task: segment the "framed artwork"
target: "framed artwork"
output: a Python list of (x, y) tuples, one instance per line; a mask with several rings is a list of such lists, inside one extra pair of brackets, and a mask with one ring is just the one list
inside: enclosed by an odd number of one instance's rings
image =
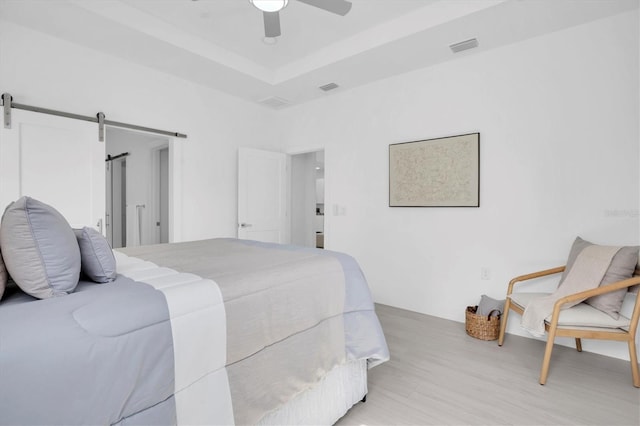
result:
[(389, 207), (479, 207), (479, 132), (462, 135), (389, 145)]

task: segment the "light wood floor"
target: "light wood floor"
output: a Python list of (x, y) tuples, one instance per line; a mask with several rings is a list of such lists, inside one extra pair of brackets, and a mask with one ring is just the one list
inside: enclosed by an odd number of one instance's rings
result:
[(555, 425), (568, 424), (591, 425), (640, 425), (640, 389), (632, 387), (630, 367), (628, 362), (556, 345), (552, 357), (550, 374), (546, 385), (537, 384), (544, 348), (544, 342), (507, 334), (503, 347), (497, 347), (497, 341), (486, 342), (472, 338), (465, 334), (464, 324), (377, 304), (376, 308), (391, 352), (391, 361), (369, 370), (369, 391), (366, 403), (357, 403), (337, 425), (499, 425)]

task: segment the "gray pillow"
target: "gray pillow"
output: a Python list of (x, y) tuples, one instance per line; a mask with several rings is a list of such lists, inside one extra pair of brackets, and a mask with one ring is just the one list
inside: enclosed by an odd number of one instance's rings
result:
[(0, 299), (1, 299), (4, 293), (8, 279), (8, 274), (2, 257), (1, 250), (0, 251)]
[[(639, 294), (640, 292), (640, 284), (639, 284), (629, 288), (629, 292), (632, 293)], [(640, 255), (635, 269), (640, 270)], [(635, 272), (634, 273), (635, 275)]]
[(3, 215), (0, 227), (0, 245), (5, 265), (14, 282), (26, 293), (41, 299), (65, 295), (73, 292), (78, 282), (80, 270), (80, 253), (74, 232), (62, 215), (52, 207), (29, 197), (22, 197), (8, 206)]
[[(638, 261), (639, 246), (625, 246), (620, 249), (613, 258), (610, 265), (599, 286), (611, 284), (632, 277)], [(619, 319), (619, 312), (628, 289), (622, 289), (613, 292), (589, 298), (584, 302), (601, 311), (606, 313), (614, 319)], [(566, 268), (561, 277), (559, 287), (563, 283), (569, 271), (573, 266), (577, 257), (583, 249), (594, 244), (577, 237), (572, 246), (567, 263)]]
[(112, 250), (104, 236), (94, 229), (89, 227), (74, 230), (79, 246), (81, 258), (81, 272), (93, 281), (99, 283), (106, 283), (115, 280), (116, 276), (116, 261)]
[[(484, 316), (489, 316), (490, 314), (493, 316), (500, 315), (504, 312), (504, 308), (505, 300), (497, 300), (485, 295), (481, 295), (481, 299), (477, 309), (476, 314)], [(494, 310), (498, 311), (492, 313)]]

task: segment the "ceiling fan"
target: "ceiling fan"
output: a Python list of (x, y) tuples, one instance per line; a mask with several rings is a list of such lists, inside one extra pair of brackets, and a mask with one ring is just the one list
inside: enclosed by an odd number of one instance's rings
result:
[[(289, 0), (249, 0), (254, 6), (263, 12), (263, 16), (265, 32), (265, 37), (273, 38), (281, 35), (279, 11), (287, 5)], [(352, 6), (352, 2), (345, 0), (296, 0), (298, 1), (338, 15), (344, 16), (349, 12)]]

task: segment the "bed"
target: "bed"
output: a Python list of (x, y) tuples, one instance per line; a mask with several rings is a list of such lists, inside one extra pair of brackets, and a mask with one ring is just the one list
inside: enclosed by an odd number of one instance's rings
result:
[[(65, 296), (38, 300), (10, 284), (0, 302), (0, 424), (332, 424), (367, 395), (367, 370), (389, 359), (389, 353), (364, 276), (354, 259), (344, 254), (323, 250), (232, 239), (207, 240), (119, 249), (113, 252), (117, 268), (114, 281), (98, 284), (82, 277), (74, 291)], [(6, 239), (2, 241), (2, 255), (6, 255)]]

